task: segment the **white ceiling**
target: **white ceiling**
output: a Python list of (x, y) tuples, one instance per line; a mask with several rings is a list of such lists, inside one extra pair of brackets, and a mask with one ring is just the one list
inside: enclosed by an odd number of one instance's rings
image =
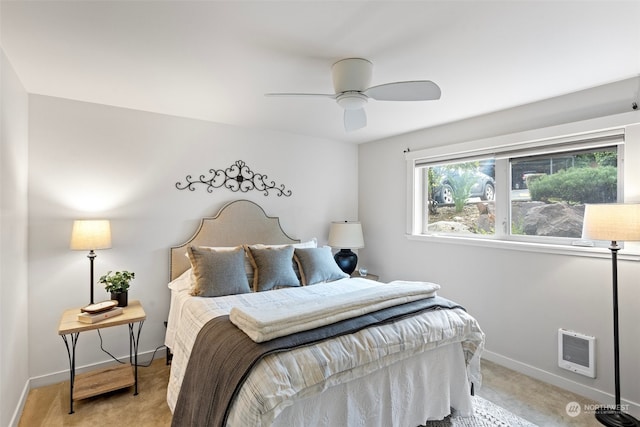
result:
[[(371, 1), (41, 1), (1, 1), (1, 45), (27, 92), (254, 128), (271, 129), (351, 142), (369, 141), (532, 102), (640, 75), (640, 1)], [(374, 62), (373, 85), (402, 80), (431, 79), (442, 88), (442, 99), (428, 102), (368, 102), (368, 127), (351, 133), (344, 132), (341, 108), (329, 99), (266, 98), (265, 92), (310, 92), (333, 93), (330, 69), (335, 60), (360, 56)]]

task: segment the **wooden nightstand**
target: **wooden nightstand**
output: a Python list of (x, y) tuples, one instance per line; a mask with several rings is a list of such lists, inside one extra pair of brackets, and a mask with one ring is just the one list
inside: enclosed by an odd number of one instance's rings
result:
[[(137, 367), (138, 345), (141, 328), (147, 315), (139, 301), (133, 300), (124, 309), (122, 314), (91, 324), (78, 321), (76, 316), (81, 312), (80, 307), (64, 311), (59, 324), (58, 333), (62, 338), (68, 351), (70, 371), (70, 410), (69, 414), (73, 414), (73, 400), (78, 400), (134, 385), (134, 395), (138, 395), (138, 384)], [(78, 339), (81, 332), (123, 325), (129, 325), (130, 351), (130, 363), (90, 372), (76, 376), (75, 369), (75, 350)], [(134, 323), (138, 323), (137, 331), (134, 331)]]

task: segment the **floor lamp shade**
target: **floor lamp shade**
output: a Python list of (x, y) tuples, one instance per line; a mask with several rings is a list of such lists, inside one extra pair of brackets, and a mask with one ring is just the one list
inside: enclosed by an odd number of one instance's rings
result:
[(335, 254), (334, 258), (339, 267), (347, 274), (351, 274), (355, 270), (357, 263), (357, 255), (351, 249), (364, 248), (364, 242), (362, 228), (360, 222), (351, 222), (345, 221), (343, 222), (332, 222), (330, 226), (328, 242), (328, 246), (341, 249)]
[(640, 422), (632, 416), (622, 411), (621, 405), (619, 355), (618, 295), (617, 253), (621, 249), (616, 242), (621, 241), (640, 241), (640, 204), (586, 204), (585, 208), (582, 238), (592, 240), (606, 240), (611, 241), (610, 249), (612, 257), (613, 318), (615, 407), (606, 406), (597, 410), (595, 416), (602, 425), (613, 427), (628, 427), (639, 426)]
[(75, 250), (88, 250), (89, 254), (87, 256), (90, 261), (90, 304), (94, 304), (93, 283), (94, 272), (93, 265), (96, 255), (94, 250), (107, 249), (111, 248), (111, 229), (109, 220), (74, 220), (71, 236), (70, 249)]
[(640, 241), (640, 203), (636, 204), (589, 204), (585, 205), (585, 209), (583, 227), (583, 238), (593, 240), (620, 241)]

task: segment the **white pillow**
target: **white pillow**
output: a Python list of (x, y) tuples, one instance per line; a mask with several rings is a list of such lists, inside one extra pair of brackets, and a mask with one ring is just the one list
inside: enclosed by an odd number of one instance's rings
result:
[(317, 248), (317, 240), (314, 236), (311, 240), (304, 242), (289, 244), (260, 244), (248, 245), (252, 248), (256, 249), (275, 248), (280, 248), (288, 246), (292, 246), (294, 248)]
[(190, 290), (193, 285), (192, 269), (190, 268), (184, 272), (179, 276), (168, 284), (168, 287), (172, 290), (177, 291)]

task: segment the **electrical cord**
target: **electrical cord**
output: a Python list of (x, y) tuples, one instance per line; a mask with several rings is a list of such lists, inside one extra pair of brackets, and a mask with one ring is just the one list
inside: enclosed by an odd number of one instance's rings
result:
[[(103, 340), (99, 329), (96, 329), (97, 332), (99, 336), (100, 342), (100, 347), (103, 352), (109, 355), (112, 359), (121, 364), (125, 364), (128, 362), (122, 361), (120, 360), (113, 355), (103, 347)], [(153, 353), (152, 356), (151, 360), (146, 364), (137, 364), (134, 366), (143, 367), (149, 367), (154, 360), (156, 355), (157, 351), (165, 347), (166, 346), (162, 345), (157, 347), (156, 348)]]

